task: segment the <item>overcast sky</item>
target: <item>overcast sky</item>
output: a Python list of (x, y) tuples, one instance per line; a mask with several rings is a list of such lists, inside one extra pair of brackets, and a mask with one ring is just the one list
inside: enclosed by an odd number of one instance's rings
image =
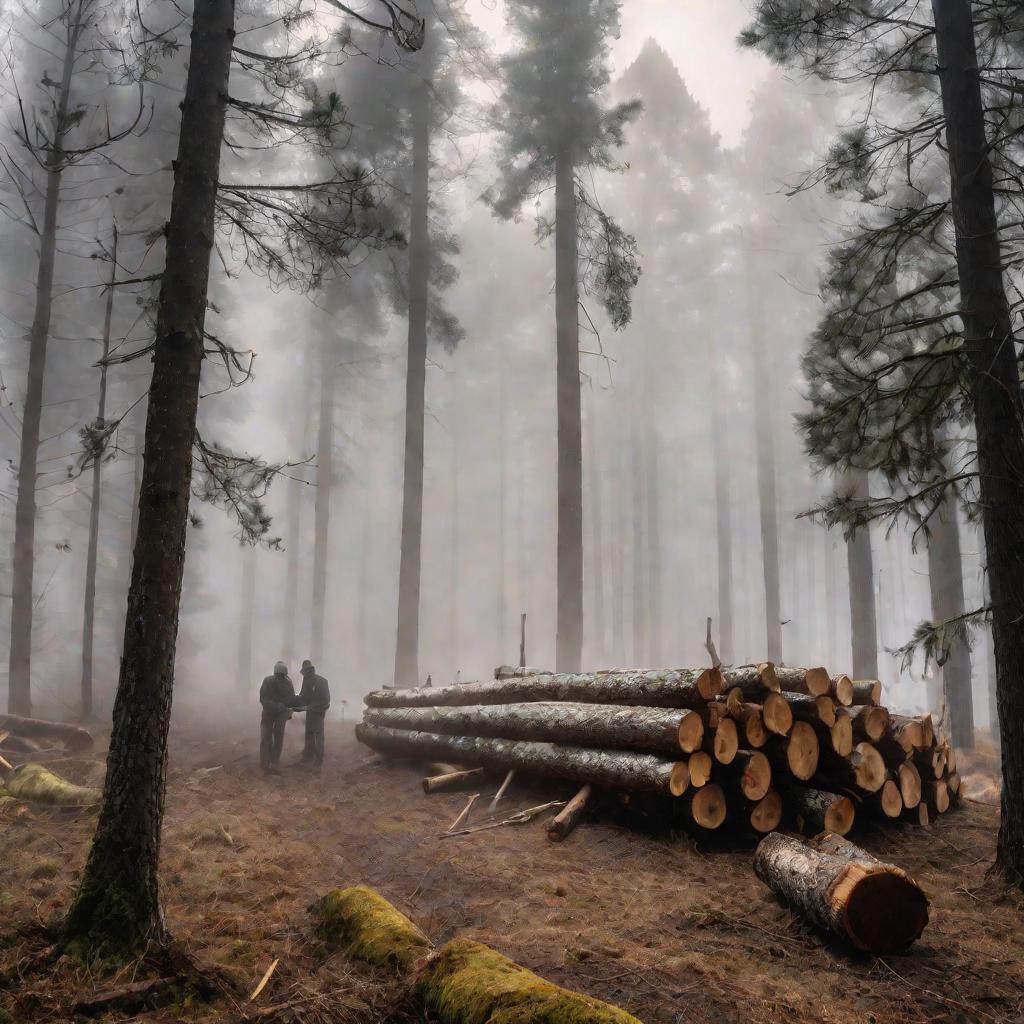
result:
[[(636, 56), (646, 38), (653, 37), (669, 52), (695, 98), (709, 110), (713, 126), (728, 147), (735, 144), (747, 122), (749, 97), (752, 91), (766, 76), (777, 73), (763, 57), (736, 47), (736, 36), (749, 19), (748, 0), (623, 0), (621, 8), (622, 32), (613, 49), (616, 72), (623, 70)], [(470, 0), (469, 9), (477, 23), (493, 36), (499, 49), (505, 30), (502, 0)]]

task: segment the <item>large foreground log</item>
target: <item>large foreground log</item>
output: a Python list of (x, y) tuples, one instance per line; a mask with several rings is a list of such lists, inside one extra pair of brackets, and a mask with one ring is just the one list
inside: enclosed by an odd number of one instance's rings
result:
[(826, 838), (815, 847), (773, 832), (759, 844), (754, 857), (755, 872), (776, 894), (804, 913), (818, 926), (851, 942), (857, 948), (874, 954), (904, 949), (920, 936), (928, 920), (928, 901), (919, 887), (902, 869), (879, 861), (867, 853), (836, 837)]
[(90, 732), (79, 726), (67, 723), (54, 722), (19, 716), (0, 714), (0, 731), (5, 731), (14, 736), (19, 736), (31, 739), (50, 739), (59, 741), (65, 748), (72, 750), (81, 750), (90, 748), (94, 741)]
[(457, 736), (393, 729), (361, 723), (356, 729), (357, 739), (379, 752), (398, 756), (445, 757), (490, 768), (517, 769), (529, 774), (561, 778), (619, 789), (661, 793), (679, 797), (689, 786), (689, 772), (686, 760), (674, 761), (651, 754), (564, 746), (548, 743), (465, 736)]
[(688, 710), (580, 703), (534, 702), (535, 703), (418, 708), (368, 708), (363, 721), (375, 726), (435, 733), (561, 743), (581, 746), (649, 751), (676, 755), (700, 749), (705, 727), (698, 713)]
[(668, 671), (574, 674), (563, 673), (498, 679), (447, 687), (373, 691), (363, 699), (369, 707), (391, 708), (511, 704), (542, 701), (561, 701), (671, 708), (699, 708), (718, 693), (721, 685), (721, 674), (716, 670), (679, 669)]

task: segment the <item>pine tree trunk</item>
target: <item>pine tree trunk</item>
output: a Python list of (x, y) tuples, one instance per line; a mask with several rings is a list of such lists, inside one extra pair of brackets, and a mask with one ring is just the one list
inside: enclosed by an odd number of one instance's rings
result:
[[(647, 561), (648, 616), (646, 663), (654, 665), (662, 663), (662, 610), (661, 549), (659, 483), (659, 452), (660, 440), (659, 425), (660, 419), (655, 410), (660, 408), (654, 397), (655, 382), (651, 378), (651, 370), (649, 365), (645, 374), (644, 414), (645, 496), (646, 517), (645, 546), (644, 555)], [(648, 351), (646, 359), (649, 364), (652, 357)]]
[[(963, 614), (965, 610), (959, 529), (955, 503), (951, 496), (947, 496), (938, 512), (929, 522), (928, 553), (929, 575), (933, 620), (940, 621)], [(974, 747), (974, 724), (971, 655), (965, 644), (957, 644), (942, 668), (942, 677), (947, 705), (949, 709), (952, 741), (956, 746), (967, 749)]]
[(460, 655), (459, 648), (459, 581), (460, 577), (459, 542), (459, 420), (457, 402), (453, 400), (451, 423), (451, 478), (450, 482), (451, 498), (450, 531), (449, 630), (449, 656), (452, 668), (452, 678), (455, 678), (459, 668)]
[(35, 496), (47, 351), (52, 309), (52, 299), (57, 243), (57, 224), (64, 159), (63, 140), (69, 126), (68, 113), (74, 67), (82, 32), (82, 6), (75, 6), (76, 17), (67, 27), (61, 82), (52, 123), (52, 147), (45, 153), (46, 187), (42, 222), (33, 319), (29, 333), (29, 364), (23, 410), (18, 466), (13, 555), (11, 628), (9, 659), (9, 712), (27, 716), (31, 714), (31, 651), (35, 600), (33, 591), (36, 512)]
[(625, 642), (625, 536), (627, 519), (625, 498), (627, 491), (625, 479), (625, 467), (627, 440), (624, 434), (617, 439), (616, 450), (615, 481), (613, 489), (615, 523), (609, 539), (612, 545), (611, 570), (612, 660), (616, 664), (626, 663)]
[(591, 613), (592, 635), (589, 654), (598, 663), (603, 663), (606, 656), (607, 646), (604, 592), (604, 534), (602, 516), (602, 476), (597, 463), (597, 440), (598, 418), (596, 414), (596, 399), (591, 389), (588, 404), (588, 415), (585, 432), (587, 445), (586, 462), (588, 485), (587, 511), (590, 517), (590, 558), (587, 568), (587, 574), (591, 579), (593, 596)]
[(836, 552), (831, 532), (823, 529), (821, 533), (823, 546), (825, 592), (823, 596), (823, 612), (825, 616), (826, 656), (828, 666), (835, 666), (838, 648), (837, 635), (837, 622), (835, 593), (837, 585), (835, 566)]
[[(875, 610), (874, 573), (869, 529), (863, 526), (847, 542), (847, 552), (849, 580), (853, 677), (857, 679), (874, 679), (878, 677), (876, 619)], [(865, 473), (853, 472), (848, 477), (848, 484), (852, 484), (853, 496), (862, 499), (868, 497), (868, 479)]]
[(159, 899), (158, 870), (165, 789), (175, 647), (184, 560), (210, 260), (234, 27), (234, 0), (197, 0), (194, 7), (191, 47), (158, 312), (147, 421), (144, 470), (125, 638), (101, 810), (83, 876), (66, 922), (65, 939), (83, 951), (133, 955), (166, 935)]
[(242, 549), (242, 565), (236, 677), (239, 694), (246, 700), (252, 695), (254, 682), (252, 664), (256, 571), (256, 548), (247, 544)]
[(631, 487), (632, 557), (632, 665), (648, 665), (647, 652), (648, 627), (647, 618), (648, 586), (645, 571), (646, 565), (645, 548), (646, 530), (644, 468), (643, 436), (640, 426), (641, 400), (637, 383), (638, 374), (633, 371), (630, 389)]
[(941, 93), (945, 120), (965, 348), (970, 365), (972, 402), (975, 414), (980, 495), (993, 611), (992, 626), (995, 647), (1003, 780), (1000, 829), (997, 844), (997, 861), (1015, 883), (1024, 886), (1024, 521), (1020, 518), (1024, 500), (1024, 419), (1013, 333), (1001, 269), (1001, 256), (970, 3), (965, 0), (933, 0)]
[(322, 349), (322, 362), (320, 378), (320, 396), (317, 453), (316, 489), (314, 511), (314, 548), (313, 555), (311, 659), (315, 665), (323, 664), (329, 550), (330, 505), (333, 482), (334, 414), (337, 349), (334, 343), (325, 342)]
[(757, 453), (757, 471), (763, 562), (765, 600), (767, 660), (782, 664), (782, 629), (778, 518), (776, 492), (776, 471), (774, 442), (773, 409), (776, 398), (771, 382), (773, 378), (764, 351), (763, 311), (759, 306), (752, 315), (751, 330), (755, 422)]
[(729, 464), (725, 446), (724, 428), (725, 418), (723, 406), (721, 376), (716, 369), (712, 374), (712, 455), (714, 462), (717, 539), (718, 613), (717, 629), (718, 639), (717, 652), (724, 663), (731, 663), (734, 651), (733, 600), (732, 593), (732, 537), (730, 511)]
[(430, 250), (428, 222), (430, 106), (429, 83), (423, 82), (412, 94), (412, 185), (409, 251), (408, 360), (406, 382), (405, 445), (399, 584), (394, 683), (395, 687), (413, 687), (418, 683), (419, 618), (423, 498), (425, 387), (427, 339), (427, 315), (430, 263)]
[[(92, 469), (92, 483), (84, 601), (82, 655), (81, 700), (80, 714), (83, 720), (88, 720), (93, 714), (93, 672), (95, 604), (99, 525), (101, 502), (101, 479), (102, 455), (95, 459)], [(109, 352), (117, 263), (118, 234), (116, 224), (113, 229), (110, 279), (106, 299), (103, 332), (99, 398), (96, 423), (99, 429), (104, 429), (107, 381), (106, 360)]]
[(301, 532), (301, 516), (303, 483), (297, 480), (289, 480), (285, 485), (287, 489), (286, 529), (285, 540), (286, 571), (284, 591), (281, 609), (282, 623), (282, 658), (290, 665), (296, 656), (296, 628), (299, 591), (299, 552)]
[(557, 485), (557, 606), (556, 667), (558, 671), (579, 671), (582, 655), (583, 585), (582, 514), (582, 436), (578, 333), (577, 226), (574, 167), (570, 153), (563, 151), (556, 155), (555, 168), (556, 329), (557, 351), (557, 438), (558, 460)]
[(506, 389), (503, 368), (499, 366), (499, 407), (498, 465), (499, 473), (498, 496), (498, 507), (495, 511), (498, 530), (497, 561), (498, 565), (497, 582), (496, 637), (495, 652), (505, 652), (505, 632), (507, 616), (506, 573), (506, 477), (507, 473), (506, 460)]

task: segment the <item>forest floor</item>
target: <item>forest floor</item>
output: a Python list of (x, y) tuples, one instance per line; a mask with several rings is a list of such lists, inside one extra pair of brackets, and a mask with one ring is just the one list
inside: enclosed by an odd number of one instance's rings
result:
[[(881, 958), (854, 955), (819, 935), (778, 902), (752, 873), (750, 844), (631, 829), (608, 819), (586, 822), (563, 844), (548, 842), (541, 820), (450, 839), (440, 837), (467, 800), (464, 792), (424, 797), (415, 765), (384, 762), (354, 740), (350, 726), (329, 727), (327, 764), (319, 780), (291, 768), (301, 741), (301, 719), (288, 726), (283, 777), (266, 779), (258, 772), (254, 736), (176, 731), (172, 741), (162, 875), (168, 926), (182, 947), (228, 982), (212, 1004), (188, 998), (150, 1011), (109, 1013), (107, 1021), (397, 1022), (417, 1021), (396, 981), (324, 950), (312, 934), (309, 906), (329, 888), (364, 883), (374, 887), (412, 917), (436, 943), (457, 933), (482, 940), (549, 979), (618, 1004), (648, 1024), (821, 1022), (879, 1024), (1007, 1022), (1024, 1020), (1024, 898), (986, 874), (993, 858), (998, 809), (969, 801), (927, 830), (901, 826), (860, 830), (857, 841), (914, 874), (932, 898), (931, 923), (909, 953)], [(75, 1001), (92, 992), (125, 984), (131, 977), (97, 979), (66, 961), (41, 966), (46, 939), (40, 924), (58, 919), (82, 866), (95, 817), (90, 813), (33, 809), (0, 822), (0, 1021), (73, 1021)], [(504, 801), (510, 810), (568, 796), (571, 786), (514, 783)], [(101, 751), (91, 758), (62, 761), (52, 767), (78, 782), (101, 784)], [(255, 1004), (247, 998), (274, 959), (280, 963)]]

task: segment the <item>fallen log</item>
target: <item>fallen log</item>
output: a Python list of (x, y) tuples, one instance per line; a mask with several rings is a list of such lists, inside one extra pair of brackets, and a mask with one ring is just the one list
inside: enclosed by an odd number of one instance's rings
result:
[(550, 674), (550, 670), (533, 667), (523, 666), (513, 666), (505, 665), (497, 667), (494, 671), (494, 679), (502, 679)]
[(774, 665), (770, 663), (761, 663), (756, 665), (748, 665), (722, 671), (723, 688), (737, 688), (745, 700), (758, 701), (768, 692), (777, 692), (781, 689)]
[(422, 787), (425, 794), (432, 794), (437, 792), (454, 791), (478, 783), (483, 774), (483, 769), (477, 769), (455, 771), (445, 774), (426, 777), (422, 780)]
[(781, 791), (785, 802), (793, 813), (799, 830), (815, 833), (827, 831), (842, 835), (848, 834), (855, 820), (855, 805), (849, 797), (836, 793), (815, 788), (787, 783)]
[(920, 936), (928, 921), (928, 901), (918, 885), (899, 867), (881, 862), (836, 836), (820, 837), (816, 845), (809, 845), (775, 832), (760, 841), (754, 857), (755, 872), (777, 895), (802, 912), (819, 927), (847, 940), (860, 950), (880, 953), (904, 949)]
[(13, 736), (25, 737), (31, 739), (54, 739), (60, 741), (65, 748), (71, 750), (82, 750), (90, 748), (95, 741), (89, 731), (79, 726), (69, 723), (55, 722), (7, 714), (0, 714), (0, 730), (5, 730)]
[(839, 705), (843, 707), (849, 707), (853, 704), (854, 690), (853, 680), (848, 676), (844, 674), (840, 674), (831, 678), (828, 695), (832, 696)]
[(39, 764), (31, 763), (14, 770), (4, 781), (4, 787), (10, 795), (23, 801), (88, 807), (99, 803), (101, 795), (98, 789), (76, 785), (66, 780)]
[(782, 774), (788, 772), (798, 779), (806, 781), (813, 777), (818, 765), (820, 746), (816, 735), (812, 726), (806, 722), (796, 721), (788, 737), (772, 737), (765, 746), (764, 750), (775, 769)]
[(861, 705), (843, 714), (851, 721), (853, 734), (857, 741), (865, 741), (876, 743), (884, 738), (889, 729), (890, 721), (889, 712), (883, 707), (871, 705)]
[(362, 723), (356, 727), (356, 738), (378, 752), (399, 756), (452, 757), (460, 761), (497, 769), (519, 769), (528, 774), (568, 779), (582, 783), (589, 782), (610, 788), (657, 792), (679, 797), (690, 784), (686, 760), (673, 761), (653, 754), (564, 746), (548, 743), (465, 736), (455, 736), (389, 728)]
[(824, 751), (814, 781), (823, 788), (838, 790), (849, 789), (857, 789), (869, 793), (875, 793), (883, 787), (887, 777), (887, 770), (884, 760), (875, 748), (870, 743), (860, 742), (847, 757), (839, 757), (831, 751)]
[(553, 817), (547, 826), (547, 836), (550, 841), (561, 842), (573, 831), (585, 811), (592, 794), (592, 785), (586, 782), (558, 814)]
[(832, 697), (826, 694), (817, 696), (784, 691), (782, 695), (790, 708), (793, 719), (809, 722), (819, 722), (830, 728), (834, 725), (837, 718), (836, 705)]
[(817, 696), (829, 695), (832, 685), (832, 680), (827, 670), (821, 667), (807, 668), (792, 668), (776, 666), (775, 673), (782, 691)]
[(853, 680), (852, 705), (880, 705), (882, 686), (880, 680), (873, 679), (869, 680)]
[(582, 746), (656, 752), (676, 755), (700, 749), (704, 736), (704, 725), (697, 711), (587, 703), (533, 702), (517, 704), (455, 706), (451, 707), (367, 708), (363, 721), (374, 726), (450, 735), (472, 736), (559, 743)]
[(699, 708), (716, 695), (721, 683), (721, 674), (713, 670), (680, 669), (668, 671), (575, 674), (559, 673), (491, 680), (454, 686), (398, 690), (390, 689), (371, 692), (363, 698), (367, 706), (380, 708), (427, 707), (530, 703), (540, 701), (576, 702), (668, 708)]
[(791, 731), (794, 719), (794, 714), (790, 702), (780, 693), (771, 692), (765, 695), (761, 707), (761, 715), (764, 727), (768, 732), (781, 736), (787, 736)]

